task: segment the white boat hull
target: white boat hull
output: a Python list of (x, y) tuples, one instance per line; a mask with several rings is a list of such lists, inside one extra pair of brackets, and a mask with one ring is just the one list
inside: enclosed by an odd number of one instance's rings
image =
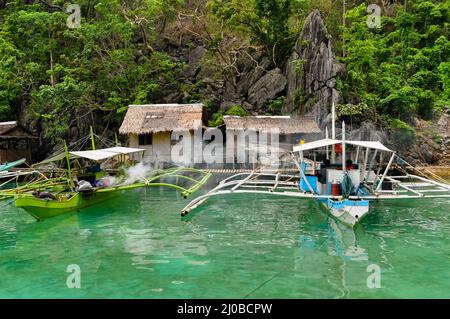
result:
[(369, 201), (358, 201), (346, 200), (338, 201), (329, 199), (325, 202), (322, 202), (322, 204), (326, 210), (330, 213), (330, 215), (344, 224), (353, 227), (365, 217), (369, 212)]

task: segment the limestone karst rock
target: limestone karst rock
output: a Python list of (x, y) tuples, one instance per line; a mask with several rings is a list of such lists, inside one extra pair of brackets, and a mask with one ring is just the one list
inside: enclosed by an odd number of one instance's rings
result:
[(263, 76), (250, 88), (248, 93), (249, 97), (249, 102), (257, 106), (257, 107), (261, 107), (265, 103), (275, 98), (277, 94), (281, 92), (285, 89), (286, 85), (286, 78), (282, 73), (280, 69), (277, 68), (268, 72)]
[(307, 18), (305, 22), (304, 28), (294, 47), (294, 51), (288, 61), (286, 69), (286, 75), (288, 80), (287, 87), (287, 100), (284, 108), (284, 112), (289, 113), (311, 113), (316, 117), (317, 122), (322, 124), (327, 117), (331, 106), (333, 102), (338, 104), (339, 100), (339, 94), (335, 87), (337, 77), (344, 72), (344, 66), (338, 62), (332, 50), (331, 38), (328, 33), (322, 18), (318, 10), (314, 10)]

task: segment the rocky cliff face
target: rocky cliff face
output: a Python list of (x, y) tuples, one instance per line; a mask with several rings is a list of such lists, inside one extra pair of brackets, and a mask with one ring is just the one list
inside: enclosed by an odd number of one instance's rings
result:
[(440, 146), (439, 153), (442, 155), (440, 160), (442, 165), (443, 164), (450, 164), (450, 109), (448, 109), (444, 115), (440, 118), (437, 124), (438, 126), (439, 132), (439, 136), (437, 136), (438, 141), (441, 141)]
[(166, 96), (163, 102), (172, 103), (186, 103), (195, 100), (207, 102), (211, 109), (210, 112), (225, 111), (235, 105), (243, 106), (248, 112), (257, 114), (265, 111), (268, 103), (279, 96), (285, 94), (286, 78), (280, 69), (274, 68), (273, 64), (261, 51), (251, 50), (243, 54), (237, 54), (234, 65), (226, 67), (219, 67), (215, 61), (214, 52), (207, 51), (206, 46), (197, 39), (190, 39), (182, 43), (162, 43), (158, 49), (166, 52), (175, 60), (185, 62), (186, 66), (181, 75), (180, 81), (190, 88), (191, 92), (174, 92)]
[(416, 140), (414, 144), (404, 150), (399, 144), (399, 146), (406, 160), (412, 164), (450, 165), (450, 109), (446, 109), (448, 110), (438, 118), (435, 122), (417, 121), (416, 124)]
[(282, 73), (280, 69), (277, 68), (268, 72), (264, 75), (255, 83), (249, 88), (248, 95), (249, 102), (254, 105), (258, 108), (264, 105), (264, 103), (277, 96), (278, 93), (284, 91), (287, 82), (285, 77)]
[[(271, 101), (281, 96), (287, 96), (282, 112), (288, 114), (303, 114), (310, 113), (314, 115), (318, 123), (322, 124), (328, 117), (332, 103), (339, 104), (339, 94), (335, 87), (337, 77), (344, 72), (344, 66), (337, 61), (332, 49), (331, 40), (319, 11), (315, 10), (307, 17), (303, 31), (297, 41), (292, 54), (283, 70), (275, 67), (271, 61), (261, 52), (256, 51), (238, 56), (234, 67), (236, 72), (227, 72), (219, 79), (213, 76), (214, 70), (202, 63), (202, 59), (209, 54), (203, 45), (192, 49), (180, 49), (170, 52), (177, 60), (185, 61), (188, 65), (183, 74), (187, 82), (195, 85), (198, 94), (213, 102), (215, 110), (225, 110), (234, 105), (241, 105), (251, 113), (265, 113)], [(175, 93), (167, 97), (173, 102), (184, 102), (186, 97)]]
[[(262, 50), (252, 49), (236, 55), (233, 65), (223, 68), (216, 63), (217, 55), (210, 50), (204, 39), (191, 35), (182, 41), (164, 37), (156, 48), (172, 57), (176, 61), (184, 62), (186, 66), (177, 79), (181, 86), (170, 86), (161, 88), (168, 94), (163, 94), (160, 100), (151, 101), (155, 103), (180, 103), (201, 102), (205, 103), (205, 123), (215, 113), (227, 110), (236, 105), (240, 105), (251, 114), (257, 115), (271, 113), (300, 115), (312, 114), (321, 128), (331, 127), (331, 104), (349, 103), (342, 100), (336, 87), (337, 79), (345, 74), (345, 68), (337, 59), (333, 52), (331, 39), (319, 11), (315, 10), (306, 19), (303, 30), (296, 42), (291, 55), (283, 68), (275, 66)], [(378, 128), (373, 123), (363, 123), (347, 133), (352, 139), (381, 141), (400, 151), (410, 163), (450, 163), (450, 112), (442, 117), (437, 124), (420, 128), (416, 145), (409, 146), (401, 150), (402, 145), (395, 145), (395, 139), (389, 133)], [(71, 127), (70, 134), (74, 139), (87, 135), (90, 127), (80, 122)], [(283, 109), (271, 110), (271, 102), (280, 97), (285, 97)], [(19, 117), (26, 119), (25, 114)], [(49, 151), (43, 148), (43, 152)]]
[(288, 113), (312, 113), (315, 117), (318, 123), (323, 124), (328, 116), (332, 103), (339, 104), (339, 94), (335, 87), (337, 77), (344, 72), (344, 66), (337, 61), (332, 49), (331, 38), (328, 33), (322, 18), (318, 10), (314, 10), (308, 17), (305, 22), (304, 28), (294, 48), (294, 51), (288, 61), (286, 70), (287, 84), (287, 102), (285, 106), (284, 111)]
[[(283, 69), (278, 68), (260, 51), (254, 50), (237, 56), (233, 66), (234, 72), (219, 70), (204, 62), (211, 58), (211, 54), (201, 42), (193, 40), (194, 45), (171, 44), (164, 50), (177, 60), (184, 61), (187, 65), (182, 76), (183, 81), (194, 88), (193, 94), (198, 96), (202, 102), (208, 101), (209, 107), (205, 110), (209, 119), (214, 112), (227, 110), (235, 105), (242, 105), (250, 114), (264, 114), (268, 112), (270, 102), (281, 96), (286, 97), (282, 113), (297, 115), (309, 114), (314, 116), (319, 125), (323, 128), (331, 126), (331, 106), (349, 102), (342, 100), (336, 87), (337, 78), (345, 75), (345, 68), (337, 59), (333, 51), (331, 39), (319, 11), (315, 10), (306, 19), (303, 30), (296, 42), (292, 53)], [(399, 151), (402, 156), (412, 164), (425, 163), (450, 163), (450, 155), (447, 150), (450, 145), (450, 114), (446, 114), (435, 124), (417, 123), (418, 132), (415, 145), (402, 145), (395, 136), (369, 122), (348, 126), (348, 137), (357, 140), (378, 140)], [(191, 95), (176, 91), (165, 97), (164, 102), (188, 103), (193, 99)]]

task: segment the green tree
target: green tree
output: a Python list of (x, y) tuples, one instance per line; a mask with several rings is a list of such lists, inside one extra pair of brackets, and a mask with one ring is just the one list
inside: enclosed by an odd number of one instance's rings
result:
[(132, 103), (148, 103), (160, 101), (166, 94), (166, 87), (175, 90), (178, 84), (177, 75), (182, 67), (182, 63), (174, 61), (164, 53), (156, 50), (152, 47), (152, 42), (156, 40), (162, 20), (172, 21), (177, 7), (183, 2), (177, 0), (165, 1), (160, 0), (108, 1), (79, 1), (82, 14), (81, 28), (71, 30), (66, 26), (67, 14), (64, 10), (65, 1), (54, 1), (48, 5), (43, 2), (27, 4), (20, 0), (10, 2), (0, 13), (0, 68), (0, 119), (11, 119), (13, 113), (25, 110), (29, 121), (37, 119), (41, 124), (45, 138), (54, 143), (61, 138), (67, 138), (70, 126), (88, 127), (87, 122), (102, 129), (117, 128), (128, 105)]
[(359, 99), (380, 113), (408, 122), (415, 116), (429, 119), (448, 96), (445, 90), (445, 86), (447, 68), (445, 63), (450, 59), (449, 22), (449, 1), (430, 1), (418, 0), (413, 2), (408, 2), (407, 10), (402, 6), (397, 8), (396, 13), (391, 17), (382, 17), (382, 27), (378, 29), (369, 29), (366, 24), (367, 17), (365, 4), (360, 5), (348, 11), (347, 18), (348, 24), (344, 30), (344, 36), (346, 40), (346, 57), (341, 60), (347, 65), (348, 79), (344, 82), (342, 90), (347, 99)]
[(285, 63), (288, 56), (291, 52), (294, 43), (298, 35), (298, 29), (292, 30), (289, 25), (289, 21), (292, 11), (292, 4), (293, 0), (244, 0), (240, 1), (234, 0), (210, 0), (209, 4), (214, 15), (223, 21), (234, 30), (248, 34), (254, 43), (259, 45), (263, 45), (268, 56), (277, 63), (281, 65)]

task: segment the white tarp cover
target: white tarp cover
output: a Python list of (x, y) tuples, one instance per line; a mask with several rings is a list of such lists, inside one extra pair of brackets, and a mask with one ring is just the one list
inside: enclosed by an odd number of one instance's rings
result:
[(374, 149), (382, 151), (390, 152), (394, 152), (385, 146), (381, 143), (377, 141), (376, 142), (372, 141), (346, 141), (346, 144), (363, 147), (365, 148)]
[(120, 147), (111, 147), (113, 148), (102, 149), (105, 151), (110, 152), (127, 155), (127, 154), (131, 154), (143, 152), (146, 150), (142, 149), (132, 148)]
[(310, 150), (338, 144), (343, 142), (339, 140), (327, 139), (322, 139), (324, 140), (320, 140), (303, 144), (302, 145), (294, 146), (294, 152), (297, 152)]
[(93, 150), (89, 151), (69, 152), (69, 154), (74, 156), (76, 158), (82, 158), (91, 160), (95, 161), (99, 161), (107, 159), (120, 155), (120, 153), (109, 152), (104, 150)]
[[(69, 152), (69, 159), (83, 158), (96, 161), (99, 161), (111, 158), (120, 155), (124, 155), (137, 153), (146, 151), (143, 149), (130, 148), (122, 147), (111, 147), (113, 148), (102, 149), (87, 151), (77, 151)], [(57, 162), (65, 159), (65, 153), (61, 153), (57, 155), (43, 161), (35, 165), (38, 166), (45, 165), (53, 162)]]
[(79, 158), (83, 158), (92, 160), (99, 161), (111, 158), (120, 155), (132, 154), (146, 151), (142, 149), (131, 148), (119, 147), (114, 147), (112, 148), (103, 149), (87, 151), (73, 152), (69, 152), (70, 155), (73, 155)]
[[(293, 147), (294, 152), (298, 152), (310, 150), (343, 143), (342, 140), (324, 139), (296, 146)], [(345, 143), (347, 145), (351, 145), (358, 146), (366, 148), (389, 152), (394, 152), (388, 148), (381, 143), (377, 141), (356, 141), (346, 140)]]

